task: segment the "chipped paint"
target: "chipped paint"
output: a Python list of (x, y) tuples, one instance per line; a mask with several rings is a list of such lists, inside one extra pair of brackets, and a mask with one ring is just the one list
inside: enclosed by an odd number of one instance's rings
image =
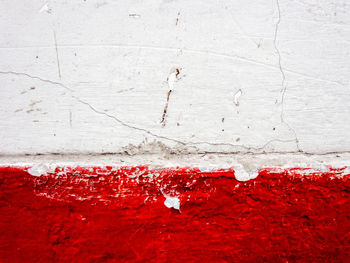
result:
[(164, 205), (169, 208), (173, 208), (180, 211), (180, 201), (178, 197), (173, 197), (165, 195), (166, 200), (164, 201)]

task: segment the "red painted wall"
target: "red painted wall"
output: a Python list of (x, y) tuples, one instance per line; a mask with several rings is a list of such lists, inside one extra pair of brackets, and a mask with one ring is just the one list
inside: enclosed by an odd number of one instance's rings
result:
[[(343, 175), (343, 169), (332, 169), (326, 173), (300, 169), (261, 169), (256, 179), (241, 183), (235, 179), (233, 169), (212, 171), (205, 173), (196, 168), (156, 169), (152, 170), (147, 167), (126, 167), (115, 170), (111, 167), (103, 168), (57, 168), (54, 172), (38, 177), (28, 174), (25, 168), (0, 168), (0, 262), (169, 262), (347, 262), (350, 257), (350, 186), (349, 175)], [(180, 202), (180, 210), (165, 207), (165, 196), (177, 197)]]

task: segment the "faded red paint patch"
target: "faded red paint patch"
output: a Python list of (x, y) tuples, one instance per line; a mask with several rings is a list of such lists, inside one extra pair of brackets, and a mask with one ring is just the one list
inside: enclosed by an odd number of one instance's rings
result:
[[(45, 176), (36, 177), (19, 168), (0, 168), (0, 258), (2, 262), (117, 262), (131, 261), (184, 262), (189, 261), (220, 262), (346, 262), (350, 257), (350, 188), (349, 175), (344, 175), (344, 169), (332, 169), (326, 173), (301, 169), (262, 169), (256, 179), (245, 182), (235, 180), (233, 169), (215, 171), (204, 173), (197, 168), (155, 169), (151, 170), (147, 167), (126, 167), (115, 170), (111, 167), (101, 168), (59, 168)], [(176, 197), (180, 200), (180, 211), (164, 206), (165, 195)]]

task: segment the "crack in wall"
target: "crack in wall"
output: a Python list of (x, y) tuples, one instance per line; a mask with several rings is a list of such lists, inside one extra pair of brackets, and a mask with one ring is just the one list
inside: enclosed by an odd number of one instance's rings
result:
[(55, 30), (53, 30), (54, 42), (55, 43), (56, 57), (58, 70), (58, 74), (60, 81), (61, 79), (61, 72), (59, 58), (58, 52), (58, 48), (56, 34)]
[(11, 75), (24, 76), (29, 78), (38, 80), (47, 83), (51, 83), (49, 84), (60, 86), (65, 89), (71, 92), (74, 92), (74, 90), (66, 86), (60, 82), (53, 81), (48, 79), (45, 79), (41, 77), (31, 75), (23, 72), (7, 71), (0, 71), (0, 74)]
[(167, 115), (167, 111), (169, 103), (170, 97), (172, 90), (170, 89), (167, 94), (167, 96), (166, 103), (164, 108), (162, 117), (161, 121), (163, 128), (166, 124), (166, 123), (165, 119)]
[[(332, 158), (339, 158), (345, 154), (350, 154), (350, 150), (348, 151), (339, 151), (315, 152), (310, 152), (304, 151), (300, 152), (296, 151), (285, 151), (263, 152), (250, 152), (232, 151), (228, 152), (214, 151), (201, 151), (193, 153), (187, 152), (182, 152), (181, 154), (173, 153), (169, 153), (169, 156), (173, 155), (196, 156), (204, 157), (212, 154), (226, 156), (232, 155), (255, 156), (265, 156), (277, 154), (277, 155), (304, 156), (328, 156), (332, 155)], [(84, 151), (83, 153), (71, 152), (61, 152), (31, 153), (14, 153), (0, 153), (0, 159), (6, 158), (27, 157), (31, 156), (42, 157), (49, 156), (53, 157), (58, 156), (78, 156), (82, 157), (87, 156), (93, 157), (94, 156), (107, 156), (111, 155), (124, 156), (129, 155), (124, 152), (126, 151), (110, 152), (102, 152)], [(159, 156), (159, 152), (140, 152), (136, 154), (132, 154), (132, 156), (141, 155), (153, 156), (154, 155)]]
[[(259, 44), (253, 39), (259, 37), (249, 35), (246, 31), (240, 24), (235, 17), (234, 13), (233, 15), (232, 13), (233, 10), (228, 10), (232, 12), (226, 12), (231, 18), (235, 25), (243, 36), (247, 38), (254, 46), (259, 47)], [(220, 2), (221, 6), (226, 10), (228, 9), (228, 5), (227, 7), (221, 0)]]
[[(215, 143), (203, 141), (191, 142), (186, 142), (172, 138), (156, 134), (146, 129), (129, 124), (123, 121), (117, 117), (104, 112), (97, 109), (87, 102), (78, 97), (71, 93), (71, 97), (78, 102), (87, 106), (94, 112), (100, 115), (103, 115), (107, 117), (112, 119), (121, 125), (125, 127), (139, 131), (147, 134), (156, 138), (166, 140), (177, 143), (183, 146), (190, 146), (195, 147), (197, 153), (198, 152), (205, 153), (205, 151), (201, 151), (195, 146), (204, 144), (214, 146), (226, 146), (243, 149), (245, 153), (251, 153), (264, 152), (264, 149), (270, 144), (274, 142), (281, 142), (285, 143), (295, 141), (293, 140), (289, 140), (273, 139), (266, 142), (263, 146), (259, 147), (248, 146), (232, 144), (233, 143)], [(40, 77), (31, 75), (27, 73), (11, 71), (0, 71), (0, 74), (11, 75), (22, 76), (37, 80), (54, 85), (56, 85), (72, 93), (74, 93), (73, 89), (63, 84), (64, 83), (54, 81)], [(238, 150), (236, 151), (232, 151), (232, 153), (242, 153)], [(273, 153), (280, 153), (278, 152), (270, 152)], [(302, 152), (300, 149), (298, 152)]]
[(172, 70), (171, 71), (168, 77), (167, 76), (167, 81), (169, 88), (167, 95), (166, 103), (164, 108), (162, 118), (160, 123), (161, 123), (163, 127), (166, 125), (166, 120), (169, 103), (171, 94), (172, 93), (174, 89), (174, 85), (175, 81), (180, 79), (180, 76), (179, 78), (181, 68), (177, 68)]
[(281, 20), (281, 12), (280, 7), (279, 0), (276, 0), (276, 4), (278, 13), (278, 18), (276, 24), (275, 23), (274, 41), (273, 41), (276, 52), (278, 56), (278, 66), (281, 73), (282, 80), (281, 84), (282, 88), (280, 92), (282, 93), (281, 96), (281, 108), (280, 119), (282, 124), (286, 125), (289, 130), (294, 134), (296, 146), (299, 152), (303, 151), (300, 148), (299, 141), (297, 135), (295, 131), (284, 119), (284, 100), (287, 89), (286, 78), (285, 74), (281, 61), (282, 59), (280, 51), (278, 48), (277, 43), (277, 39), (278, 31)]
[[(218, 52), (211, 50), (202, 50), (186, 48), (181, 48), (181, 52), (192, 54), (198, 54), (207, 56), (209, 55), (228, 59), (233, 60), (239, 60), (244, 62), (253, 64), (273, 69), (279, 70), (278, 66), (249, 58), (244, 57), (236, 54), (227, 54)], [(94, 45), (78, 44), (74, 45), (70, 44), (66, 45), (61, 44), (56, 47), (63, 48), (79, 48), (83, 47), (88, 48), (119, 48), (142, 49), (146, 49), (162, 51), (167, 51), (178, 52), (180, 48), (172, 47), (153, 46), (137, 45), (133, 45), (111, 44), (102, 44)], [(335, 84), (341, 86), (347, 86), (341, 82), (317, 77), (300, 72), (289, 69), (284, 67), (284, 72), (292, 74), (306, 78), (324, 82), (329, 83)], [(50, 48), (54, 47), (52, 45), (48, 46), (33, 46), (11, 47), (0, 47), (0, 49), (25, 49)], [(260, 36), (255, 36), (260, 38)]]
[[(97, 110), (97, 109), (87, 102), (72, 94), (71, 97), (80, 103), (81, 103), (87, 106), (93, 111), (98, 114), (107, 116), (107, 117), (111, 118), (123, 126), (143, 132), (160, 139), (163, 139), (175, 142), (183, 145), (187, 144), (183, 142), (182, 141), (155, 134), (148, 130), (128, 124), (116, 117), (105, 112)], [(11, 71), (0, 71), (0, 74), (23, 76), (41, 81), (47, 83), (54, 85), (60, 86), (68, 91), (73, 93), (75, 91), (74, 90), (60, 82), (53, 81), (36, 76), (31, 75), (26, 73)]]

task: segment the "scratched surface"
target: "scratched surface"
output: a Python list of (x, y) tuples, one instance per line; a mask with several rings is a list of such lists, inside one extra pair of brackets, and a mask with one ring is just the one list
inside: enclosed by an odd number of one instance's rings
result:
[(169, 1), (33, 1), (5, 0), (0, 2), (0, 153), (87, 153), (156, 151), (171, 148), (179, 151), (200, 152), (288, 152), (301, 151), (313, 153), (342, 152), (350, 150), (350, 85), (350, 5), (347, 0), (329, 1), (314, 1), (310, 0), (290, 1), (285, 0), (273, 1)]

